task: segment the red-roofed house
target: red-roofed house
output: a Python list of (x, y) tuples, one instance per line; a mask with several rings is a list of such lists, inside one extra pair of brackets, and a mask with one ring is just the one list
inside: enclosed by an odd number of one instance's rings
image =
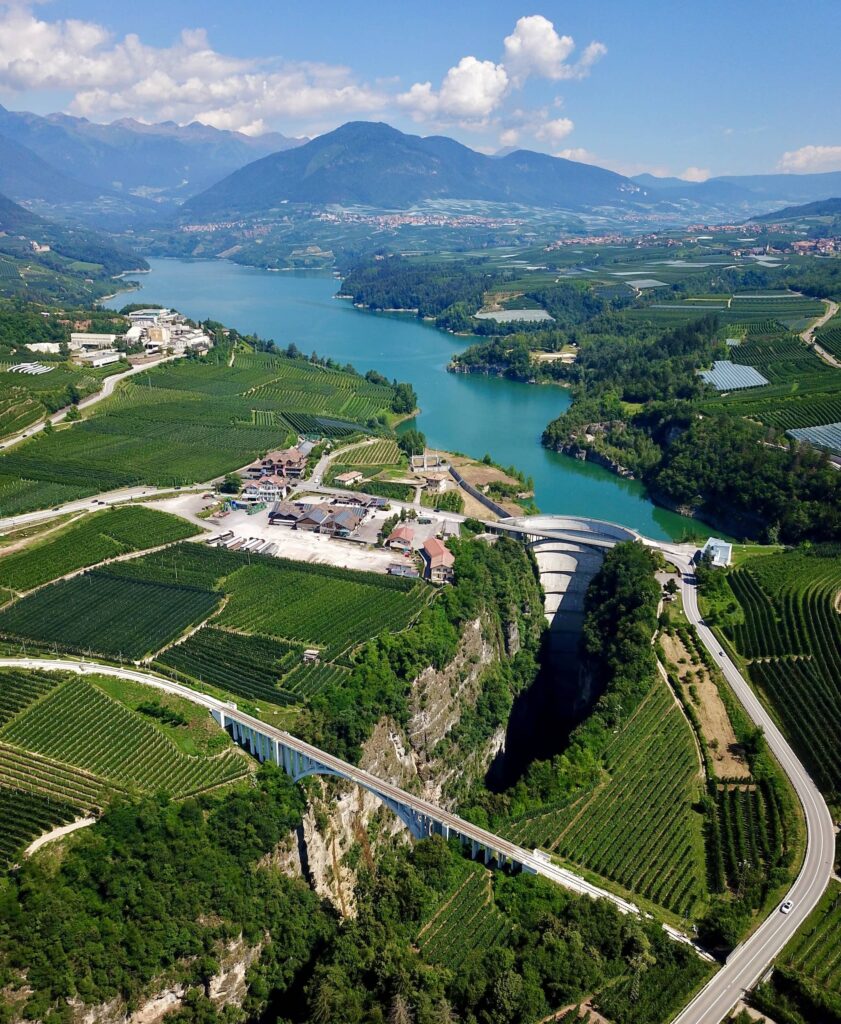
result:
[(414, 532), (413, 527), (404, 524), (399, 526), (394, 529), (385, 542), (386, 546), (392, 549), (407, 552), (413, 550)]
[(433, 582), (449, 582), (453, 576), (454, 554), (438, 539), (433, 537), (425, 541), (422, 552), (427, 568), (426, 577)]

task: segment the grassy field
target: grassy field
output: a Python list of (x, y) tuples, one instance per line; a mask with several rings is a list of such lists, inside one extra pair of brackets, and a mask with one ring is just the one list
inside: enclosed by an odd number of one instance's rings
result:
[(0, 587), (19, 592), (26, 591), (78, 569), (84, 568), (129, 552), (142, 550), (184, 539), (200, 532), (198, 527), (179, 518), (163, 512), (142, 507), (113, 508), (88, 515), (43, 539), (0, 558)]
[(0, 514), (12, 514), (120, 487), (144, 483), (167, 486), (206, 480), (245, 465), (261, 452), (290, 443), (298, 431), (337, 437), (352, 433), (372, 417), (389, 414), (392, 390), (352, 375), (295, 360), (259, 353), (238, 355), (234, 367), (227, 367), (225, 353), (213, 353), (204, 361), (185, 360), (152, 369), (131, 379), (80, 423), (56, 429), (51, 435), (36, 437), (0, 457)]

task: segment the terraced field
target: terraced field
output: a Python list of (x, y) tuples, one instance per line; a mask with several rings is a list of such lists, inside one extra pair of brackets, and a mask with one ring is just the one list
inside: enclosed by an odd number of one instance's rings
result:
[(123, 554), (177, 541), (195, 535), (200, 529), (180, 518), (154, 509), (127, 506), (93, 513), (34, 544), (0, 558), (0, 587), (20, 592), (26, 591), (71, 572)]
[(700, 768), (691, 729), (664, 682), (658, 678), (643, 702), (607, 748), (605, 760), (607, 771), (602, 784), (572, 803), (513, 822), (507, 832), (511, 839), (523, 846), (546, 848), (571, 862), (598, 873), (680, 915), (689, 917), (706, 891), (706, 872), (701, 815), (692, 809), (701, 794)]
[(828, 546), (805, 552), (796, 551), (750, 559), (728, 575), (729, 584), (742, 611), (743, 620), (727, 632), (738, 652), (747, 660), (750, 679), (766, 697), (816, 781), (833, 804), (841, 799), (841, 620), (838, 609), (838, 596), (841, 591), (841, 560), (837, 546)]
[(24, 848), (34, 839), (58, 826), (65, 825), (79, 816), (79, 807), (0, 784), (0, 818), (3, 822), (3, 827), (0, 831), (0, 867), (5, 868), (15, 862)]
[(0, 730), (1, 743), (70, 765), (118, 787), (155, 792), (162, 789), (174, 796), (183, 796), (246, 776), (251, 769), (250, 762), (234, 750), (215, 757), (192, 757), (181, 752), (157, 727), (111, 698), (87, 681), (70, 679), (20, 713)]

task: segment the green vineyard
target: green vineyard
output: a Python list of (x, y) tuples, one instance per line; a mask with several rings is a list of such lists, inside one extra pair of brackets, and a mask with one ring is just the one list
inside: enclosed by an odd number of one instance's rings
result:
[(14, 862), (24, 848), (34, 839), (58, 826), (65, 825), (79, 816), (79, 809), (72, 805), (0, 784), (0, 818), (3, 822), (3, 827), (0, 831), (0, 866), (5, 868)]
[(84, 680), (68, 680), (0, 729), (0, 741), (65, 763), (97, 776), (121, 788), (134, 788), (150, 792), (163, 790), (174, 796), (183, 796), (244, 777), (251, 769), (248, 759), (233, 751), (214, 758), (185, 755), (156, 727)]
[(92, 571), (43, 588), (9, 606), (0, 613), (0, 635), (12, 641), (30, 642), (43, 647), (53, 647), (76, 653), (97, 653), (116, 659), (138, 660), (171, 642), (189, 627), (210, 615), (218, 605), (219, 595), (208, 590), (187, 586), (126, 578), (101, 571)]
[(640, 706), (607, 748), (605, 758), (608, 777), (594, 789), (569, 805), (514, 821), (508, 831), (511, 840), (528, 847), (542, 847), (575, 864), (582, 865), (665, 908), (689, 917), (706, 892), (702, 816), (692, 809), (701, 793), (700, 767), (691, 729), (662, 679), (658, 678)]
[(841, 885), (833, 880), (815, 909), (783, 952), (779, 960), (780, 965), (791, 971), (808, 984), (837, 997), (841, 997)]
[[(90, 416), (68, 430), (59, 430), (0, 454), (0, 514), (11, 514), (103, 491), (142, 483), (169, 486), (203, 481), (244, 466), (259, 453), (293, 442), (297, 431), (343, 437), (358, 430), (358, 423), (390, 412), (392, 388), (367, 382), (364, 378), (292, 359), (260, 353), (239, 355), (231, 368), (213, 352), (206, 360), (172, 363), (149, 370), (123, 383), (111, 398), (97, 406)], [(27, 481), (27, 486), (14, 491), (13, 481)], [(20, 375), (8, 374), (11, 384), (20, 384)], [(52, 378), (64, 371), (57, 370), (34, 381)]]
[(482, 953), (505, 940), (512, 929), (508, 919), (495, 907), (490, 872), (479, 864), (464, 862), (465, 875), (453, 893), (447, 895), (441, 905), (419, 931), (416, 943), (423, 957), (433, 963), (443, 963), (456, 972), (474, 951)]
[(819, 786), (827, 793), (831, 801), (837, 802), (841, 791), (841, 621), (837, 607), (837, 596), (841, 588), (841, 561), (835, 546), (750, 559), (727, 577), (742, 613), (743, 621), (729, 628), (729, 636), (741, 655), (747, 659), (749, 677), (768, 699)]
[(299, 698), (280, 684), (280, 679), (292, 666), (300, 661), (302, 648), (267, 637), (242, 634), (212, 627), (203, 627), (183, 642), (167, 648), (155, 664), (170, 675), (173, 669), (179, 676), (183, 674), (201, 683), (209, 683), (235, 695), (254, 700), (268, 701), (279, 705), (294, 704)]
[(343, 465), (351, 467), (376, 467), (399, 464), (403, 455), (395, 441), (384, 439), (361, 445), (341, 454), (341, 460)]
[(27, 671), (3, 670), (0, 674), (0, 726), (6, 723), (28, 705), (51, 690), (59, 680), (57, 676), (46, 673)]
[(26, 591), (71, 572), (126, 553), (169, 543), (195, 535), (199, 528), (177, 517), (153, 509), (126, 506), (111, 509), (85, 516), (81, 521), (72, 523), (41, 542), (5, 556), (0, 562), (0, 586), (16, 591)]
[(785, 809), (773, 784), (768, 780), (746, 785), (720, 785), (716, 788), (714, 817), (708, 824), (709, 887), (716, 892), (747, 893), (748, 889), (755, 890), (751, 904), (760, 907), (770, 886), (779, 881), (778, 870), (783, 867), (788, 847)]
[(383, 582), (389, 577), (332, 569), (323, 566), (267, 559), (243, 567), (226, 579), (224, 589), (230, 598), (217, 619), (220, 625), (279, 638), (294, 643), (314, 645), (321, 648), (324, 660), (333, 660), (362, 642), (385, 630), (402, 630), (418, 614), (429, 598), (429, 588), (422, 584), (398, 591)]

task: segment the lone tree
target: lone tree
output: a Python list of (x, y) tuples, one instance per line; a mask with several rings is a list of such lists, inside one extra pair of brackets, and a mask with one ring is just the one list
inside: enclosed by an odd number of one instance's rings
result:
[(227, 494), (238, 494), (242, 487), (242, 479), (238, 473), (230, 473), (225, 476), (220, 488), (220, 492)]

